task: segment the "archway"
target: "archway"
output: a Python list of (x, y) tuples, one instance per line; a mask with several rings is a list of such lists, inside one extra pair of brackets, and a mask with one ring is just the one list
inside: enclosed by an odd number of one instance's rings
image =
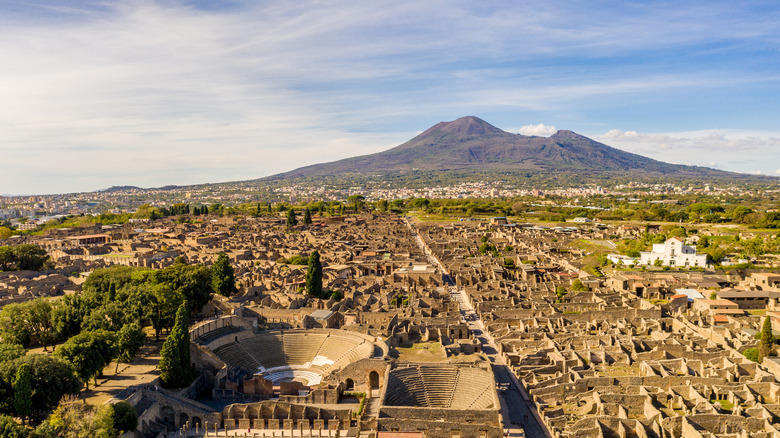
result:
[(354, 383), (353, 379), (349, 378), (346, 381), (346, 390), (350, 391), (354, 389)]
[(161, 419), (163, 423), (170, 427), (175, 427), (175, 413), (173, 409), (169, 406), (165, 406), (161, 408), (160, 414), (162, 418)]
[(179, 427), (184, 426), (186, 425), (189, 419), (189, 418), (187, 414), (182, 412), (180, 415)]
[(192, 418), (192, 422), (191, 426), (194, 427), (202, 428), (202, 423), (201, 418), (197, 416), (193, 416)]
[(378, 389), (379, 387), (379, 375), (377, 371), (371, 371), (369, 375), (369, 384), (372, 389)]

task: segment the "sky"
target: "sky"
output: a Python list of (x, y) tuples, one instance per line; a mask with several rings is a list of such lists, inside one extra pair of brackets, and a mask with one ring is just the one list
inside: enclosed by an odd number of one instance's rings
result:
[(672, 163), (698, 165), (740, 172), (780, 176), (780, 3), (773, 1), (440, 1), (174, 0), (1, 0), (0, 5), (0, 194), (46, 194), (97, 190), (116, 185), (151, 187), (254, 179), (307, 165), (385, 150), (402, 143), (436, 123), (473, 114), (508, 132), (547, 136), (562, 128), (574, 131), (614, 147)]

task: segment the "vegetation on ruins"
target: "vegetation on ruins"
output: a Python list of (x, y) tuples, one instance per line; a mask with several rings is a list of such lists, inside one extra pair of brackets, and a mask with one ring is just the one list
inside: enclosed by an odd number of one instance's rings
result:
[(318, 251), (314, 250), (309, 257), (308, 262), (308, 267), (306, 275), (306, 293), (315, 297), (321, 297), (323, 294), (322, 275), (322, 266), (320, 260), (320, 256)]
[(162, 347), (160, 361), (158, 366), (161, 372), (160, 377), (164, 385), (168, 387), (183, 387), (188, 385), (193, 379), (195, 375), (195, 371), (192, 367), (190, 360), (190, 348), (188, 306), (185, 301), (180, 306), (177, 312), (174, 326)]
[(227, 297), (238, 291), (235, 284), (235, 277), (234, 270), (227, 255), (224, 253), (219, 253), (218, 257), (211, 269), (211, 274), (212, 288), (215, 292)]

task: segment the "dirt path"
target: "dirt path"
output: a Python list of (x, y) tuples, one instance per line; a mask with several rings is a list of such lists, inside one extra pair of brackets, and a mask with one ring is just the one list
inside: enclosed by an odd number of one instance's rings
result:
[(97, 405), (104, 404), (121, 391), (129, 386), (149, 383), (158, 377), (160, 373), (157, 367), (160, 356), (160, 352), (164, 339), (155, 343), (152, 337), (142, 348), (130, 364), (119, 363), (119, 373), (115, 375), (116, 362), (110, 363), (103, 371), (103, 376), (98, 378), (98, 386), (94, 387), (94, 381), (90, 383), (90, 389), (80, 395), (88, 404)]

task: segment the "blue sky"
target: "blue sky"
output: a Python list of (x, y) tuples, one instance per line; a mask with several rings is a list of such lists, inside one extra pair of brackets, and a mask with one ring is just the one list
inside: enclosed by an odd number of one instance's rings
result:
[(403, 142), (436, 123), (474, 114), (507, 131), (545, 136), (566, 128), (622, 149), (674, 163), (703, 165), (733, 171), (780, 175), (780, 5), (775, 1), (714, 2), (546, 1), (510, 2), (436, 1), (354, 2), (322, 1), (183, 1), (161, 0), (115, 1), (5, 0), (0, 3), (0, 60), (0, 194), (57, 193), (94, 190), (115, 185), (155, 186), (252, 179), (315, 163), (384, 150)]

